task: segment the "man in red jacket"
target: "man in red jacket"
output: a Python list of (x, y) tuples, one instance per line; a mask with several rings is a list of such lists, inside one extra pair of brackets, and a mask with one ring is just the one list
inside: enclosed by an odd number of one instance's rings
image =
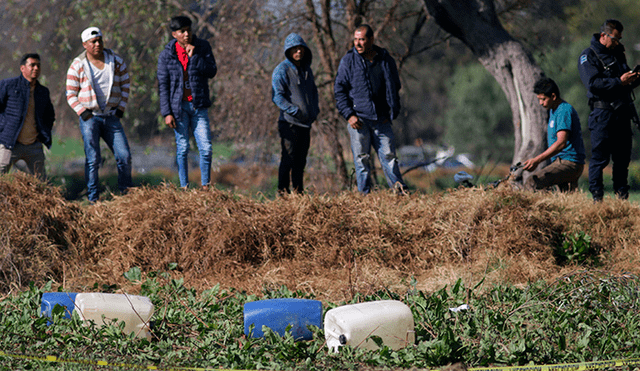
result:
[(173, 38), (165, 47), (158, 59), (157, 72), (161, 113), (167, 126), (174, 129), (176, 142), (176, 153), (180, 185), (185, 189), (188, 185), (188, 165), (189, 139), (192, 133), (197, 145), (200, 156), (201, 185), (205, 187), (209, 185), (212, 159), (212, 149), (210, 124), (208, 114), (208, 109), (212, 104), (209, 94), (209, 79), (213, 78), (218, 71), (210, 43), (193, 35), (191, 28), (192, 21), (183, 15), (172, 18), (169, 25)]

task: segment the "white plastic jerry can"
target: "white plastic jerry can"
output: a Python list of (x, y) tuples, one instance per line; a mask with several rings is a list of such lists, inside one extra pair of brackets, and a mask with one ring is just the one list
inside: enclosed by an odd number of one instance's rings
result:
[(142, 337), (151, 338), (149, 323), (154, 311), (154, 307), (149, 298), (142, 296), (119, 294), (97, 293), (77, 293), (75, 300), (75, 309), (83, 321), (93, 320), (99, 326), (109, 323), (114, 319), (125, 322), (124, 333), (135, 333), (136, 337)]
[(339, 347), (345, 345), (372, 350), (378, 350), (378, 346), (370, 337), (374, 335), (380, 337), (385, 345), (394, 350), (400, 349), (415, 343), (415, 333), (413, 315), (409, 307), (400, 301), (390, 300), (384, 300), (343, 306), (328, 310), (323, 321), (327, 347), (337, 353)]

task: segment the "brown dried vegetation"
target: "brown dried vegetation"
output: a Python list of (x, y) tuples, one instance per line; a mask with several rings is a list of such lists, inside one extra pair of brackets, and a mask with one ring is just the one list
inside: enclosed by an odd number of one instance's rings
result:
[(59, 190), (20, 173), (0, 177), (0, 257), (0, 292), (20, 289), (32, 281), (38, 285), (50, 279), (67, 290), (86, 290), (96, 284), (116, 284), (132, 293), (138, 288), (122, 275), (136, 265), (144, 272), (167, 271), (170, 264), (178, 263), (172, 275), (183, 278), (187, 286), (203, 289), (216, 284), (252, 292), (285, 285), (291, 289), (315, 293), (318, 298), (337, 301), (351, 298), (356, 292), (365, 293), (384, 288), (394, 291), (406, 290), (411, 276), (417, 278), (417, 288), (430, 291), (461, 278), (466, 284), (506, 282), (518, 285), (534, 280), (555, 278), (578, 268), (558, 265), (553, 254), (554, 247), (562, 244), (563, 234), (584, 231), (601, 250), (601, 259), (607, 271), (640, 273), (639, 264), (640, 215), (638, 204), (610, 199), (595, 206), (585, 194), (531, 193), (501, 189), (486, 191), (478, 188), (454, 190), (437, 194), (397, 196), (389, 192), (378, 192), (365, 197), (349, 192), (332, 195), (291, 196), (262, 202), (233, 193), (214, 190), (181, 190), (172, 185), (135, 188), (128, 194), (94, 205), (84, 205), (64, 200)]

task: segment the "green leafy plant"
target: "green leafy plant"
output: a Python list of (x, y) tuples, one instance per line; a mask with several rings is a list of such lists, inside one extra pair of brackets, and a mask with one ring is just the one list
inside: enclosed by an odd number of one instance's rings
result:
[(600, 264), (598, 256), (599, 254), (599, 250), (592, 242), (591, 236), (582, 231), (571, 234), (563, 234), (564, 239), (562, 245), (556, 248), (556, 256), (559, 264), (570, 263), (581, 265), (585, 264), (594, 265), (598, 265)]
[(141, 280), (142, 273), (140, 267), (133, 267), (123, 274), (126, 279), (132, 282), (137, 282)]
[[(173, 279), (164, 272), (148, 272), (141, 282), (140, 294), (149, 297), (155, 306), (153, 336), (150, 341), (123, 334), (121, 321), (103, 327), (85, 323), (76, 315), (67, 320), (61, 307), (54, 308), (51, 319), (39, 316), (41, 294), (52, 289), (51, 283), (0, 298), (0, 352), (33, 358), (0, 356), (0, 369), (77, 370), (87, 369), (87, 364), (45, 362), (41, 357), (49, 354), (61, 359), (165, 368), (186, 367), (197, 368), (256, 369), (353, 370), (376, 368), (394, 369), (411, 368), (434, 368), (461, 361), (470, 367), (568, 363), (595, 360), (640, 358), (640, 278), (630, 275), (602, 275), (587, 271), (564, 277), (555, 283), (535, 282), (523, 288), (507, 285), (488, 287), (479, 292), (479, 285), (467, 288), (460, 279), (452, 286), (430, 293), (413, 288), (403, 294), (382, 290), (369, 295), (357, 294), (353, 301), (400, 300), (409, 306), (414, 316), (416, 343), (400, 350), (391, 350), (376, 336), (371, 337), (381, 347), (374, 351), (344, 346), (337, 355), (327, 350), (322, 328), (312, 327), (313, 341), (295, 341), (290, 332), (282, 337), (265, 327), (263, 338), (245, 337), (243, 322), (243, 305), (249, 301), (280, 297), (308, 298), (309, 294), (284, 287), (264, 289), (262, 293), (254, 294), (223, 289), (218, 285), (201, 292), (186, 286), (182, 280)], [(449, 309), (467, 303), (468, 309), (454, 312)], [(325, 310), (347, 303), (324, 303)]]

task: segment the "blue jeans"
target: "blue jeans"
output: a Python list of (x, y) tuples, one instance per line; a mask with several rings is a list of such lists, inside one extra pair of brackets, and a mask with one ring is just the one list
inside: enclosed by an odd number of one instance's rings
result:
[(118, 175), (118, 187), (121, 192), (125, 192), (128, 188), (132, 186), (131, 167), (131, 157), (129, 145), (124, 130), (118, 117), (112, 115), (110, 116), (94, 116), (85, 121), (81, 117), (79, 120), (84, 143), (85, 158), (85, 179), (87, 184), (88, 194), (88, 199), (93, 202), (97, 201), (99, 196), (99, 168), (102, 162), (99, 139), (102, 138), (114, 155), (116, 160)]
[(208, 111), (206, 108), (195, 109), (192, 102), (182, 101), (182, 110), (180, 120), (176, 120), (175, 136), (176, 142), (176, 153), (180, 184), (181, 187), (187, 187), (189, 183), (188, 178), (188, 167), (189, 137), (192, 132), (196, 142), (200, 157), (201, 185), (205, 186), (210, 183), (210, 179), (212, 156), (211, 133), (209, 124)]
[(359, 129), (354, 129), (348, 124), (348, 130), (350, 137), (351, 147), (354, 159), (358, 189), (361, 193), (366, 194), (370, 192), (371, 186), (370, 167), (370, 151), (372, 144), (378, 155), (386, 179), (390, 188), (394, 188), (398, 183), (403, 189), (407, 189), (399, 169), (394, 142), (394, 136), (390, 119), (374, 121), (360, 118), (364, 125)]

